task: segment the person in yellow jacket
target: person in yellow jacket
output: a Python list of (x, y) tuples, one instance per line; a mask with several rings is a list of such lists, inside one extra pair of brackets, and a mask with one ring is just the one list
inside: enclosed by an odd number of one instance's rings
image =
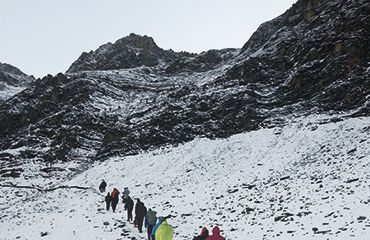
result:
[(157, 230), (156, 231), (155, 236), (155, 240), (173, 240), (174, 231), (171, 225), (165, 220), (159, 225), (159, 226)]

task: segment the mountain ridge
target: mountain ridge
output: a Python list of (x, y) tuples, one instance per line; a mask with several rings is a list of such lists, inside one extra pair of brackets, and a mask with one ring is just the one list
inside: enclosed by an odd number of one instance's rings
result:
[[(14, 166), (23, 166), (22, 160), (52, 163), (76, 161), (82, 166), (117, 155), (125, 156), (166, 145), (174, 145), (186, 142), (200, 136), (212, 139), (228, 137), (238, 133), (283, 125), (290, 118), (315, 114), (331, 114), (336, 122), (338, 113), (342, 118), (354, 116), (368, 116), (370, 109), (369, 56), (365, 53), (369, 46), (369, 32), (367, 27), (370, 23), (368, 12), (369, 4), (365, 1), (347, 2), (337, 1), (300, 1), (282, 15), (262, 25), (241, 50), (237, 49), (210, 50), (199, 54), (177, 53), (159, 48), (152, 38), (133, 34), (88, 54), (87, 60), (77, 60), (66, 74), (60, 74), (39, 79), (26, 90), (0, 105), (0, 134), (5, 137), (0, 141), (0, 156), (6, 162), (19, 157)], [(137, 56), (143, 49), (152, 51), (150, 55), (156, 54), (156, 64), (146, 66)], [(307, 13), (307, 5), (315, 12)], [(125, 61), (119, 62), (121, 56)], [(98, 52), (101, 58), (95, 57)]]
[(101, 46), (96, 51), (85, 52), (73, 63), (66, 73), (71, 73), (85, 70), (112, 70), (133, 68), (142, 66), (153, 67), (158, 65), (162, 62), (168, 62), (176, 58), (183, 56), (193, 56), (194, 54), (183, 52), (177, 53), (171, 50), (164, 50), (157, 46), (152, 37), (142, 36), (132, 33), (131, 34), (118, 40), (114, 43), (108, 43)]

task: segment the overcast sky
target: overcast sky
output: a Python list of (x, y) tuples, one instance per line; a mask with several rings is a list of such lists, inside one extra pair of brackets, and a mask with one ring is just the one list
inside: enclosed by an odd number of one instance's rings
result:
[(41, 77), (49, 73), (53, 74), (66, 71), (73, 61), (77, 59), (83, 51), (94, 50), (104, 43), (113, 42), (133, 32), (138, 34), (152, 36), (158, 45), (163, 48), (178, 51), (200, 52), (205, 50), (232, 47), (240, 49), (260, 24), (285, 12), (297, 0), (149, 0), (0, 0), (0, 62), (4, 62), (14, 65), (26, 73)]

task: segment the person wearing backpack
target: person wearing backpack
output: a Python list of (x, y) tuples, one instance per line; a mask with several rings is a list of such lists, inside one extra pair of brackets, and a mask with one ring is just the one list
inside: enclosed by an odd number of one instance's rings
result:
[(130, 192), (128, 188), (129, 187), (125, 187), (123, 192), (122, 195), (122, 201), (124, 204), (129, 196)]
[(153, 240), (155, 240), (155, 234), (157, 230), (160, 225), (165, 219), (164, 217), (159, 216), (157, 219), (157, 223), (155, 225), (152, 230), (151, 236)]
[(147, 229), (148, 236), (148, 240), (152, 240), (152, 232), (153, 228), (156, 224), (157, 220), (156, 213), (157, 215), (157, 212), (152, 210), (153, 209), (149, 209), (145, 216), (145, 226)]
[(167, 220), (164, 220), (159, 226), (157, 230), (156, 231), (155, 236), (155, 240), (173, 240), (174, 231), (171, 225), (169, 224), (168, 224)]
[(112, 202), (111, 203), (113, 212), (115, 212), (117, 205), (119, 201), (119, 191), (115, 188), (114, 188), (111, 194), (112, 200)]

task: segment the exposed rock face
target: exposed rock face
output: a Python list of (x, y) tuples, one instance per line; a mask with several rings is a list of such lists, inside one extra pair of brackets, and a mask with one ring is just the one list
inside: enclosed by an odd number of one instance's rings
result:
[(23, 161), (13, 162), (15, 168), (27, 159), (31, 160), (53, 162), (57, 160), (78, 162), (78, 166), (86, 165), (87, 161), (118, 155), (132, 154), (154, 147), (185, 142), (199, 136), (211, 138), (225, 137), (242, 132), (284, 123), (287, 118), (317, 113), (331, 114), (335, 116), (370, 115), (370, 101), (369, 33), (370, 25), (369, 2), (364, 0), (354, 1), (302, 1), (298, 2), (284, 14), (262, 25), (240, 51), (235, 49), (211, 50), (200, 54), (178, 53), (159, 48), (150, 37), (143, 37), (133, 34), (114, 43), (104, 45), (94, 52), (85, 53), (71, 66), (66, 75), (49, 76), (38, 80), (25, 91), (0, 105), (0, 156), (5, 164), (15, 157)]
[(153, 67), (158, 65), (162, 62), (167, 63), (181, 56), (190, 56), (193, 54), (185, 53), (176, 53), (170, 50), (166, 51), (158, 47), (152, 38), (147, 36), (140, 36), (133, 33), (128, 36), (117, 41), (114, 44), (108, 43), (100, 47), (95, 51), (91, 51), (88, 53), (84, 52), (72, 65), (68, 70), (67, 73), (90, 70), (109, 70), (133, 68), (142, 66)]
[(234, 78), (239, 79), (237, 84), (249, 84), (255, 82), (270, 83), (275, 86), (275, 99), (283, 104), (303, 102), (311, 108), (316, 107), (325, 110), (345, 110), (362, 106), (359, 111), (365, 114), (369, 114), (369, 88), (370, 84), (369, 77), (370, 46), (369, 42), (370, 34), (370, 3), (366, 1), (299, 1), (284, 14), (269, 22), (263, 24), (243, 47), (240, 53), (248, 59), (230, 70), (225, 79)]
[(25, 74), (17, 68), (11, 65), (4, 63), (0, 63), (0, 102), (5, 100), (11, 97), (17, 93), (23, 90), (31, 84), (35, 79), (31, 76), (29, 76)]
[(175, 59), (166, 66), (165, 69), (166, 73), (174, 74), (175, 73), (187, 71), (188, 72), (205, 72), (218, 67), (224, 66), (226, 63), (235, 58), (236, 54), (239, 53), (239, 49), (223, 49), (221, 50), (211, 50), (200, 53), (201, 54), (186, 55)]

